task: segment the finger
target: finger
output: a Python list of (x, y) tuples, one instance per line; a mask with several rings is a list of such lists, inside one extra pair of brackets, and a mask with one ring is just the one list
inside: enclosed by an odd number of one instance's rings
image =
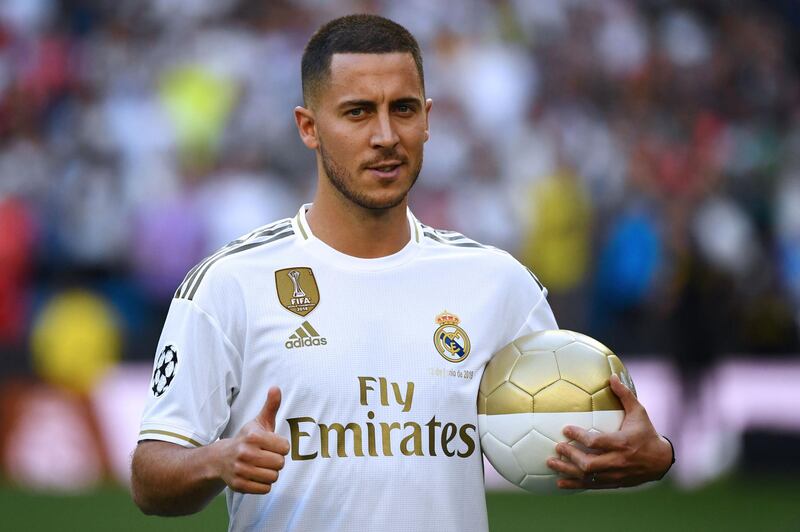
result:
[(236, 478), (228, 484), (232, 491), (241, 493), (254, 494), (265, 494), (270, 492), (271, 488), (271, 484), (265, 484), (241, 478)]
[(279, 474), (275, 469), (256, 467), (253, 465), (239, 462), (234, 468), (234, 473), (238, 478), (262, 484), (271, 484), (277, 481)]
[(265, 430), (254, 430), (246, 435), (245, 441), (258, 447), (258, 449), (275, 453), (285, 456), (289, 451), (289, 444), (287, 439), (275, 433)]
[(559, 479), (557, 482), (557, 487), (561, 489), (584, 489), (583, 482), (579, 480), (575, 479)]
[(284, 455), (277, 453), (263, 450), (252, 455), (246, 455), (241, 457), (242, 461), (256, 467), (273, 469), (276, 470), (281, 470), (285, 464), (285, 460)]
[(583, 473), (587, 473), (590, 461), (590, 456), (573, 445), (561, 442), (556, 447), (556, 452), (564, 457), (578, 468)]
[(617, 374), (612, 374), (609, 380), (611, 389), (620, 400), (626, 413), (630, 412), (641, 405), (633, 392), (633, 391), (628, 388), (619, 378)]
[(271, 387), (268, 392), (266, 400), (256, 419), (265, 429), (271, 432), (274, 432), (276, 423), (275, 424), (276, 415), (281, 403), (281, 390), (277, 387)]
[(549, 468), (558, 473), (565, 478), (582, 479), (586, 474), (578, 468), (575, 464), (564, 460), (560, 460), (556, 458), (551, 458), (547, 460), (546, 464)]
[(604, 479), (598, 475), (594, 481), (590, 477), (583, 479), (559, 479), (557, 482), (557, 487), (561, 489), (605, 489), (621, 487), (617, 482)]
[(619, 453), (614, 451), (597, 454), (585, 452), (573, 445), (563, 442), (556, 445), (556, 452), (566, 458), (561, 461), (570, 462), (575, 465), (582, 474), (604, 472), (621, 467), (624, 463), (624, 457)]
[(604, 451), (620, 450), (624, 448), (625, 442), (624, 437), (618, 432), (605, 433), (596, 431), (589, 431), (580, 427), (570, 425), (564, 428), (563, 433), (567, 438), (577, 441), (586, 448)]

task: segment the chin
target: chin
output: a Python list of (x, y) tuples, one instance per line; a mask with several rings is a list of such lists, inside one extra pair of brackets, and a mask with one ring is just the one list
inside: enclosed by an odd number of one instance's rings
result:
[(386, 196), (362, 197), (357, 202), (361, 207), (373, 210), (385, 210), (393, 208), (403, 203), (403, 202), (407, 196), (407, 192), (398, 195)]

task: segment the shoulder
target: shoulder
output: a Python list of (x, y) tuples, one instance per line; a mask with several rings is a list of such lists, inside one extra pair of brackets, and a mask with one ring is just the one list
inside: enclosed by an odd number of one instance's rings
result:
[(236, 262), (245, 258), (258, 251), (269, 254), (278, 252), (281, 244), (290, 241), (295, 232), (290, 218), (285, 218), (260, 227), (234, 240), (202, 260), (190, 269), (183, 281), (178, 287), (174, 295), (174, 299), (185, 299), (193, 302), (204, 287), (213, 284), (224, 283), (230, 272), (236, 270)]
[(434, 228), (419, 222), (421, 242), (434, 253), (445, 259), (467, 261), (474, 267), (479, 267), (494, 272), (503, 273), (502, 277), (518, 283), (533, 284), (536, 290), (546, 295), (546, 289), (530, 269), (521, 263), (510, 253), (494, 246), (483, 244), (455, 231)]
[(498, 251), (498, 249), (491, 246), (485, 245), (471, 239), (460, 233), (449, 230), (435, 228), (419, 223), (419, 226), (422, 234), (421, 237), (427, 243), (436, 246), (446, 246), (458, 248), (465, 248), (478, 249), (490, 251), (493, 250)]

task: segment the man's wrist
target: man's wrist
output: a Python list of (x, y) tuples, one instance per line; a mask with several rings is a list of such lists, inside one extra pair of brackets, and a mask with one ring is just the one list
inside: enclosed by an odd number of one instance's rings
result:
[(227, 440), (221, 439), (196, 450), (200, 452), (204, 455), (200, 461), (203, 465), (200, 469), (203, 480), (208, 481), (221, 481), (223, 478), (223, 461), (224, 451), (223, 447), (229, 442)]
[(670, 461), (663, 473), (659, 476), (659, 480), (665, 476), (669, 471), (676, 460), (674, 446), (670, 439), (663, 435), (659, 435), (659, 438), (669, 446), (670, 452)]

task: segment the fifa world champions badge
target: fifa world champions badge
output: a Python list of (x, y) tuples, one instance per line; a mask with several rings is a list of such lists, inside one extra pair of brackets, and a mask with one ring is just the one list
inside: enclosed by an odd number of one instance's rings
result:
[(275, 272), (276, 287), (279, 301), (284, 308), (300, 316), (305, 316), (314, 310), (318, 304), (320, 299), (319, 291), (313, 271), (308, 266), (282, 269)]
[(458, 363), (464, 361), (468, 356), (470, 352), (470, 341), (466, 332), (459, 326), (460, 320), (457, 316), (445, 310), (436, 317), (436, 322), (439, 326), (434, 333), (433, 341), (436, 348), (440, 355), (446, 360), (453, 363)]

